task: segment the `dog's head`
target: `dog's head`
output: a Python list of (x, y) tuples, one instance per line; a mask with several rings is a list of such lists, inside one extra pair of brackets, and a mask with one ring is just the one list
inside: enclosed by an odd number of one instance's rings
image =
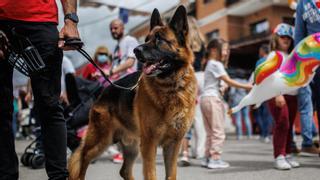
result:
[(150, 31), (146, 38), (145, 43), (135, 48), (134, 52), (138, 60), (143, 63), (143, 72), (148, 76), (165, 77), (185, 66), (192, 63), (193, 58), (193, 54), (189, 47), (188, 38), (188, 28), (187, 15), (186, 10), (184, 6), (179, 6), (176, 11), (174, 15), (168, 25), (164, 25), (162, 21), (158, 10), (156, 9), (153, 11), (150, 24)]

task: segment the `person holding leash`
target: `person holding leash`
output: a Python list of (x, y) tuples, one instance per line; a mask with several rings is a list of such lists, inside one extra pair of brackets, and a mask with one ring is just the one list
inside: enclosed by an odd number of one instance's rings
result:
[[(46, 161), (46, 171), (50, 180), (64, 180), (68, 178), (66, 154), (66, 123), (63, 114), (63, 109), (59, 102), (61, 83), (61, 67), (63, 54), (62, 49), (67, 50), (72, 50), (73, 48), (64, 46), (64, 41), (59, 39), (76, 38), (80, 38), (77, 27), (78, 19), (76, 12), (77, 0), (61, 0), (65, 16), (64, 19), (64, 25), (59, 33), (57, 28), (58, 20), (58, 8), (55, 0), (35, 0), (26, 2), (17, 0), (1, 0), (0, 7), (0, 30), (4, 32), (11, 43), (18, 43), (12, 39), (13, 35), (13, 30), (23, 36), (29, 39), (39, 53), (45, 65), (44, 71), (38, 72), (30, 76), (36, 106), (39, 107), (39, 114), (41, 121), (41, 127), (43, 136)], [(15, 180), (19, 179), (18, 164), (18, 159), (15, 150), (14, 138), (12, 134), (12, 114), (13, 110), (12, 79), (13, 68), (8, 61), (8, 56), (3, 50), (0, 54), (0, 158), (0, 180)]]

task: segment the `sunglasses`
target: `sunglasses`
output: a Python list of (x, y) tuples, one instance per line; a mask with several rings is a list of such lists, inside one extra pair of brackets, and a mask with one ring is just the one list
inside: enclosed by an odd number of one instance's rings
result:
[(282, 39), (287, 38), (292, 39), (290, 36), (286, 35), (280, 35), (282, 36), (278, 36)]
[(104, 55), (109, 56), (109, 54), (105, 53), (96, 53), (99, 55)]

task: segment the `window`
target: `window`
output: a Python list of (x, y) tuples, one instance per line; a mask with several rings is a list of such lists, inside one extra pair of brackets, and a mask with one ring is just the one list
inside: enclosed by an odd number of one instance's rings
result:
[(225, 2), (226, 6), (229, 6), (240, 1), (241, 0), (226, 0)]
[(219, 30), (217, 29), (215, 30), (213, 30), (213, 31), (206, 34), (208, 40), (214, 39), (219, 37)]
[(251, 35), (262, 34), (260, 33), (268, 32), (270, 28), (269, 22), (267, 20), (263, 20), (261, 21), (260, 21), (256, 23), (254, 23), (250, 25), (250, 29)]
[(204, 4), (206, 4), (212, 2), (214, 0), (203, 0)]
[(283, 17), (282, 20), (283, 23), (286, 23), (290, 25), (294, 26), (295, 19), (292, 17)]

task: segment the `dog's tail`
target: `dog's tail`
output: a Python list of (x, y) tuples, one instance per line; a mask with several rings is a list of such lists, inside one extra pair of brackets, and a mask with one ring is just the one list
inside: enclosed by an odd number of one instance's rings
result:
[(80, 146), (72, 155), (69, 160), (68, 168), (69, 174), (69, 180), (80, 180), (80, 176), (82, 164), (82, 149)]

